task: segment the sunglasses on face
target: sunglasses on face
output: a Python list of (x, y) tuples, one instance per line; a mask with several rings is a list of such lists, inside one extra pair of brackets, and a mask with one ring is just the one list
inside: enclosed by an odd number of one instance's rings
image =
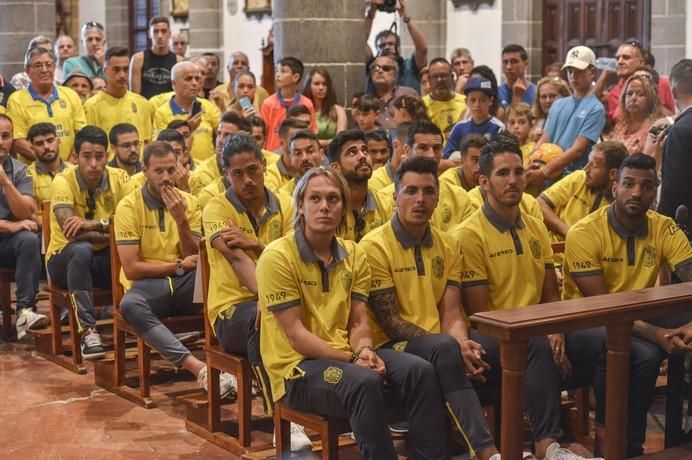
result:
[(385, 72), (389, 72), (393, 71), (396, 67), (389, 65), (384, 65), (374, 64), (370, 66), (370, 71), (375, 73), (381, 71)]

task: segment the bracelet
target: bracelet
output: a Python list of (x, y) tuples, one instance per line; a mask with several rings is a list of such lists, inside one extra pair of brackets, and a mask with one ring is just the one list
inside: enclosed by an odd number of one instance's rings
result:
[(411, 21), (411, 17), (409, 16), (404, 16), (402, 19), (402, 21), (406, 24), (407, 24)]
[(352, 354), (352, 361), (350, 362), (354, 363), (360, 359), (360, 356), (363, 351), (367, 349), (371, 351), (373, 351), (372, 347), (368, 346), (362, 346), (357, 352)]

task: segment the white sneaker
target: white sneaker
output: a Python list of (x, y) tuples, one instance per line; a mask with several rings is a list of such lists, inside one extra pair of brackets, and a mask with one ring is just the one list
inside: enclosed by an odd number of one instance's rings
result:
[[(220, 372), (220, 399), (231, 399), (237, 397), (237, 380), (235, 376), (224, 372)], [(197, 376), (199, 386), (206, 391), (208, 391), (207, 377), (208, 373), (208, 368), (204, 367)]]
[(105, 354), (101, 339), (96, 329), (89, 329), (82, 338), (81, 343), (81, 353), (84, 359), (93, 359), (102, 358)]
[(561, 447), (556, 441), (547, 447), (546, 455), (543, 460), (604, 460), (601, 458), (596, 458), (588, 459), (575, 454), (569, 450)]
[[(295, 452), (306, 449), (312, 449), (312, 442), (306, 434), (303, 426), (291, 422), (290, 426), (291, 446), (291, 451)], [(274, 432), (273, 443), (274, 447), (276, 447), (276, 432)]]
[(34, 312), (33, 310), (26, 308), (21, 310), (16, 322), (17, 339), (22, 340), (27, 334), (28, 330), (40, 329), (46, 327), (50, 324), (48, 317), (42, 314)]

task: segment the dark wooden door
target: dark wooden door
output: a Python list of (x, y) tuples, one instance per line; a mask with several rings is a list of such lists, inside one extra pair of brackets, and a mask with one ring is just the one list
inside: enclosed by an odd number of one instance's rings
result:
[(543, 23), (543, 68), (552, 62), (563, 62), (566, 52), (573, 46), (586, 45), (593, 49), (597, 56), (614, 56), (619, 44), (625, 41), (635, 39), (648, 49), (650, 42), (651, 0), (544, 0)]

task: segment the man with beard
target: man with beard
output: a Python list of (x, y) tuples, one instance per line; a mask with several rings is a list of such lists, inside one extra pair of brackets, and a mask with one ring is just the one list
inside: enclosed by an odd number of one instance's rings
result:
[[(567, 234), (564, 267), (565, 275), (564, 300), (654, 287), (663, 263), (684, 282), (692, 281), (692, 250), (686, 236), (672, 219), (649, 209), (656, 196), (658, 182), (655, 159), (644, 154), (635, 154), (625, 158), (617, 174), (617, 181), (612, 185), (613, 204), (598, 210), (573, 225)], [(689, 316), (684, 315), (680, 317), (661, 318), (651, 321), (634, 321), (630, 355), (630, 382), (627, 437), (627, 457), (640, 456), (643, 452), (642, 445), (645, 439), (647, 412), (653, 399), (661, 362), (668, 354), (687, 351), (688, 347), (673, 328), (689, 321)], [(605, 433), (605, 351), (601, 357), (594, 387), (597, 399), (596, 422), (596, 438), (601, 447)]]
[(422, 99), (427, 111), (428, 116), (432, 122), (436, 124), (443, 133), (458, 121), (467, 108), (466, 99), (465, 95), (454, 90), (454, 75), (450, 63), (442, 57), (433, 59), (429, 65), (429, 78), (432, 90), (430, 94), (426, 95)]
[(108, 140), (105, 132), (98, 127), (87, 126), (78, 133), (75, 142), (77, 165), (56, 176), (51, 186), (51, 238), (46, 253), (47, 270), (52, 281), (69, 292), (76, 312), (78, 332), (82, 333), (81, 352), (85, 359), (93, 359), (103, 356), (104, 352), (100, 336), (96, 328), (92, 288), (109, 288), (111, 283), (109, 246), (109, 220), (115, 211), (116, 205), (130, 190), (129, 177), (125, 171), (106, 166)]
[(106, 53), (104, 64), (104, 72), (107, 79), (106, 88), (86, 101), (84, 108), (88, 124), (99, 127), (109, 134), (114, 125), (121, 123), (128, 123), (135, 126), (139, 134), (139, 140), (144, 143), (152, 141), (152, 125), (153, 109), (146, 99), (138, 94), (128, 90), (129, 54), (127, 48), (116, 46), (110, 48)]
[(27, 166), (10, 156), (10, 150), (13, 139), (13, 128), (11, 119), (4, 114), (0, 114), (0, 266), (15, 269), (16, 292), (16, 320), (17, 339), (22, 340), (30, 329), (41, 329), (50, 323), (45, 315), (36, 313), (36, 298), (41, 270), (41, 249), (36, 223), (31, 220), (36, 208), (33, 197), (32, 179), (27, 173)]
[(159, 94), (171, 91), (172, 73), (173, 66), (184, 59), (169, 49), (169, 40), (171, 35), (169, 18), (159, 16), (152, 18), (149, 22), (149, 33), (152, 43), (151, 48), (134, 54), (131, 59), (129, 80), (131, 90), (143, 96), (148, 99)]
[(322, 163), (323, 157), (318, 138), (316, 134), (309, 130), (305, 129), (296, 132), (291, 136), (288, 145), (288, 150), (290, 155), (291, 167), (297, 173), (294, 177), (278, 189), (277, 193), (292, 196), (297, 183), (304, 174), (313, 167), (318, 166)]
[(109, 133), (109, 141), (111, 146), (113, 159), (108, 163), (108, 166), (125, 170), (130, 177), (142, 170), (142, 163), (140, 162), (141, 150), (141, 145), (137, 129), (134, 125), (127, 123), (121, 123), (114, 126)]
[(461, 160), (461, 164), (457, 167), (451, 168), (440, 175), (440, 182), (447, 182), (460, 187), (468, 192), (479, 185), (480, 168), (479, 163), (482, 148), (489, 142), (484, 136), (477, 134), (470, 134), (461, 141), (459, 147)]
[[(264, 186), (264, 174), (266, 163), (257, 143), (248, 134), (232, 134), (224, 144), (223, 151), (224, 178), (229, 185), (225, 192), (212, 198), (203, 210), (203, 227), (208, 238), (207, 243), (210, 267), (210, 276), (208, 302), (208, 318), (223, 350), (227, 352), (247, 356), (261, 383), (267, 407), (272, 407), (271, 389), (261, 361), (259, 344), (260, 340), (257, 326), (257, 287), (255, 275), (256, 264), (266, 245), (292, 230), (292, 206), (290, 197), (272, 192)], [(302, 428), (292, 424), (291, 437), (291, 450), (298, 450), (312, 445)]]
[(383, 224), (389, 219), (390, 211), (384, 196), (369, 189), (368, 183), (373, 171), (372, 162), (366, 142), (367, 136), (359, 130), (353, 129), (340, 132), (330, 143), (326, 152), (332, 169), (342, 175), (348, 183), (350, 195), (350, 212), (345, 215), (345, 224), (338, 233), (341, 238), (358, 242), (369, 232)]
[(37, 160), (28, 166), (27, 175), (31, 176), (33, 180), (34, 197), (37, 207), (37, 225), (41, 225), (42, 205), (43, 201), (51, 201), (51, 195), (50, 191), (52, 182), (56, 175), (64, 170), (68, 164), (61, 159), (59, 155), (59, 149), (60, 141), (57, 136), (55, 126), (50, 123), (37, 123), (30, 128), (27, 134), (27, 138), (30, 143)]
[[(200, 313), (200, 305), (193, 303), (195, 276), (201, 232), (201, 215), (196, 198), (175, 188), (177, 159), (170, 145), (157, 141), (148, 145), (144, 152), (144, 173), (147, 179), (144, 185), (129, 195), (119, 204), (115, 213), (114, 228), (118, 253), (122, 264), (120, 281), (126, 291), (120, 303), (122, 315), (145, 342), (176, 367), (182, 367), (194, 375), (203, 389), (207, 390), (207, 369), (204, 363), (195, 357), (160, 320), (177, 315), (191, 315)], [(228, 397), (235, 391), (229, 374), (221, 374), (221, 397)]]

